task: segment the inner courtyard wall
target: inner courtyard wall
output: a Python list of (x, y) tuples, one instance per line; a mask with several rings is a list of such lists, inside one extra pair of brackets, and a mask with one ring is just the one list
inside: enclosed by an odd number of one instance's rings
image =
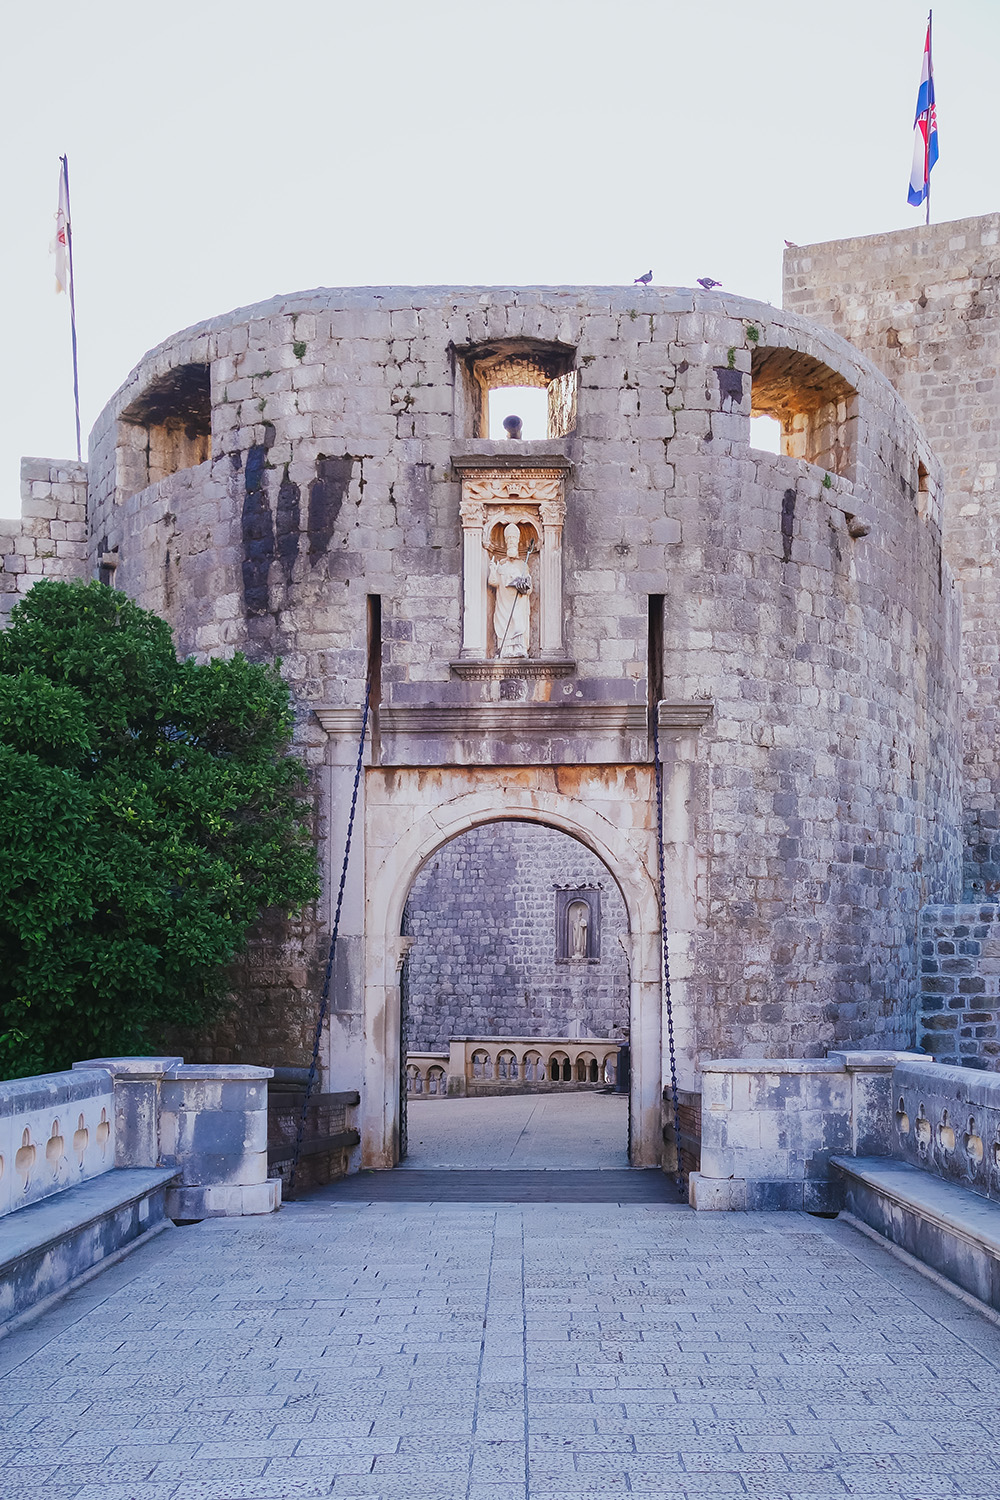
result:
[[(649, 796), (647, 706), (662, 698), (693, 724), (665, 813), (668, 856), (698, 917), (684, 960), (684, 1002), (695, 1022), (689, 1057), (822, 1055), (832, 1045), (912, 1045), (917, 991), (917, 910), (955, 897), (959, 876), (958, 605), (941, 547), (938, 462), (890, 382), (837, 335), (792, 313), (724, 294), (665, 288), (366, 288), (305, 292), (231, 313), (173, 337), (144, 358), (102, 414), (91, 437), (87, 565), (172, 624), (182, 653), (280, 657), (296, 703), (296, 746), (309, 764), (328, 888), (319, 907), (295, 926), (273, 924), (242, 969), (234, 1016), (200, 1044), (204, 1060), (303, 1063), (325, 953), (353, 769), (351, 733), (335, 741), (328, 724), (360, 711), (370, 653), (371, 595), (381, 600), (380, 683), (366, 776), (424, 765), (497, 772), (495, 816), (503, 816), (502, 775), (508, 767), (609, 765), (636, 796)], [(470, 459), (546, 466), (564, 476), (566, 512), (561, 565), (564, 659), (472, 674), (461, 663), (463, 594), (462, 467)], [(522, 339), (569, 351), (578, 384), (575, 428), (562, 438), (501, 444), (470, 435), (463, 351)], [(752, 365), (759, 350), (788, 351), (791, 368), (825, 369), (834, 398), (811, 450), (840, 470), (751, 448)], [(148, 392), (183, 386), (177, 370), (209, 368), (211, 457), (134, 492), (136, 411), (158, 409)], [(335, 1030), (349, 1072), (364, 1045), (364, 854), (357, 852), (332, 1000)]]
[[(404, 919), (404, 933), (413, 940), (407, 955), (406, 1043), (412, 1051), (447, 1051), (452, 1036), (627, 1037), (629, 1024), (628, 925), (624, 902), (606, 866), (574, 838), (539, 825), (503, 821), (474, 829), (444, 845), (427, 863), (413, 884)], [(557, 891), (591, 887), (599, 903), (598, 957), (581, 962), (561, 956), (557, 917)]]
[(1000, 543), (1000, 213), (786, 250), (784, 264), (784, 305), (835, 330), (863, 352), (888, 376), (920, 423), (943, 469), (943, 538), (945, 555), (961, 590), (963, 630), (962, 664), (964, 886), (967, 901), (1000, 897), (1000, 587), (996, 564)]

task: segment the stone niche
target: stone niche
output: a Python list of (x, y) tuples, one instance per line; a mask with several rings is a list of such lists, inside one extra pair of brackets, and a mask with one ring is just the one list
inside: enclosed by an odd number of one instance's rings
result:
[(556, 944), (556, 961), (562, 963), (596, 963), (600, 961), (600, 928), (601, 894), (599, 887), (558, 888), (555, 893), (556, 903), (555, 922)]
[(463, 532), (463, 623), (460, 659), (451, 665), (455, 675), (486, 680), (561, 675), (573, 670), (564, 643), (562, 536), (566, 508), (564, 490), (567, 461), (559, 455), (548, 455), (534, 463), (522, 456), (505, 463), (497, 456), (470, 455), (452, 460), (462, 482), (460, 513)]

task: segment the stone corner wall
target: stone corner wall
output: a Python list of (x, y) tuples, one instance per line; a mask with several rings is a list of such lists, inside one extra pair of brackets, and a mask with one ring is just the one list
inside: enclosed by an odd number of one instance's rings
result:
[[(962, 662), (964, 890), (965, 901), (994, 900), (1000, 892), (1000, 639), (1000, 594), (992, 562), (1000, 541), (1000, 212), (966, 219), (789, 249), (784, 262), (784, 306), (839, 332), (885, 373), (917, 420), (942, 467), (941, 526), (944, 558), (959, 584), (963, 613)], [(936, 506), (934, 474), (925, 474), (918, 502), (932, 519)]]
[(921, 1008), (917, 1037), (918, 1045), (938, 1062), (987, 1071), (1000, 1071), (1000, 905), (964, 903), (928, 906), (921, 914)]
[(87, 516), (88, 469), (85, 462), (28, 457), (21, 460), (21, 520), (0, 519), (0, 624), (18, 601), (26, 595), (39, 578), (85, 579), (88, 575)]

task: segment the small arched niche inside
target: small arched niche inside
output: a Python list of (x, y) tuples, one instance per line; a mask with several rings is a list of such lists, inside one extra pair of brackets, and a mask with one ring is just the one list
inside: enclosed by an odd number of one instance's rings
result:
[[(457, 392), (457, 435), (470, 438), (519, 438), (525, 441), (561, 438), (576, 429), (578, 379), (575, 364), (576, 349), (569, 345), (522, 338), (493, 341), (458, 349)], [(505, 417), (521, 417), (524, 428), (504, 430)]]

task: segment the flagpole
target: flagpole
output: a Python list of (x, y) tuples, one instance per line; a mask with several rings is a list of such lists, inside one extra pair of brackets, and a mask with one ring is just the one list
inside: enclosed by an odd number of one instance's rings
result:
[(60, 159), (62, 166), (67, 208), (66, 217), (67, 221), (66, 229), (69, 283), (69, 296), (71, 320), (71, 331), (77, 460), (82, 462), (81, 426), (80, 413), (77, 336), (75, 306), (75, 287), (73, 261), (73, 239), (68, 166), (68, 157), (61, 154)]
[[(927, 131), (925, 146), (926, 211), (925, 225), (929, 227), (930, 219), (930, 162), (929, 158), (931, 134), (931, 123), (933, 108), (933, 104), (929, 104), (928, 110)], [(928, 12), (928, 58), (929, 78), (933, 81), (932, 24), (932, 10)], [(933, 90), (933, 82), (930, 86)]]

